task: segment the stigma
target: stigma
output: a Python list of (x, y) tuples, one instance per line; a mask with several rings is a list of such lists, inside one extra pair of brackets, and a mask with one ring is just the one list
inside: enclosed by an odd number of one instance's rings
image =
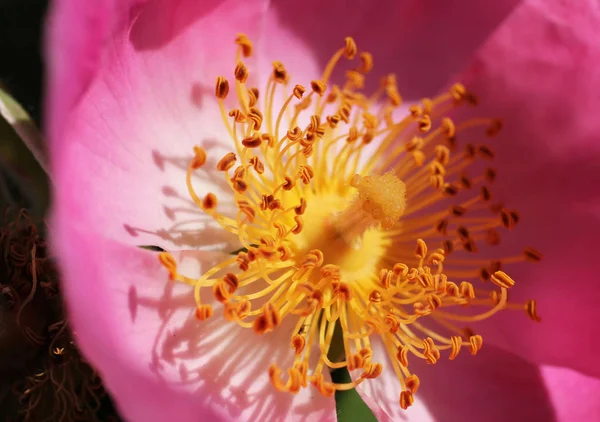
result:
[[(253, 45), (246, 35), (236, 37), (237, 53), (230, 77), (218, 76), (214, 91), (231, 145), (231, 151), (217, 160), (216, 168), (229, 188), (236, 209), (227, 209), (213, 192), (197, 192), (191, 183), (194, 172), (207, 164), (207, 152), (200, 146), (195, 147), (187, 170), (187, 188), (192, 201), (225, 230), (237, 236), (242, 249), (195, 280), (178, 273), (176, 260), (166, 251), (158, 255), (173, 280), (194, 286), (197, 319), (221, 318), (203, 296), (211, 295), (222, 305), (224, 318), (259, 335), (281, 328), (283, 320), (292, 319), (296, 326), (289, 334), (290, 353), (294, 355), (294, 365), (283, 369), (274, 361), (265, 370), (275, 389), (295, 393), (311, 385), (326, 397), (381, 376), (382, 371), (394, 371), (399, 382), (398, 405), (404, 409), (412, 404), (421, 381), (409, 368), (409, 358), (422, 359), (433, 365), (444, 356), (452, 361), (463, 349), (475, 356), (483, 346), (483, 338), (470, 326), (505, 309), (522, 309), (532, 320), (539, 321), (535, 301), (509, 303), (508, 290), (517, 286), (506, 267), (524, 261), (537, 262), (543, 256), (530, 246), (512, 256), (495, 256), (494, 246), (519, 223), (519, 213), (494, 200), (491, 189), (498, 171), (492, 166), (494, 150), (486, 144), (459, 144), (458, 139), (469, 132), (479, 138), (493, 138), (503, 126), (500, 120), (483, 118), (456, 122), (449, 116), (459, 107), (476, 105), (478, 99), (462, 85), (457, 83), (437, 97), (409, 105), (407, 115), (397, 118), (403, 104), (393, 74), (383, 78), (377, 91), (368, 96), (361, 91), (374, 62), (369, 52), (360, 52), (354, 40), (347, 37), (320, 74), (302, 84), (293, 84), (284, 63), (275, 61), (265, 87), (247, 86), (251, 72), (243, 60), (253, 54)], [(347, 366), (353, 379), (349, 383), (330, 382), (326, 371)], [(346, 79), (339, 85), (330, 81), (333, 70), (347, 61)], [(391, 358), (385, 361), (377, 361), (371, 344), (380, 341)]]

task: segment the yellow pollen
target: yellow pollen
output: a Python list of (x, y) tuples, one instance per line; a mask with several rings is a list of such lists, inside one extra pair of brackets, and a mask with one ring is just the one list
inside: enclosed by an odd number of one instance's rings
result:
[[(459, 143), (469, 132), (479, 138), (496, 136), (502, 127), (501, 120), (480, 118), (455, 122), (450, 116), (456, 108), (477, 105), (477, 98), (462, 85), (457, 83), (435, 98), (423, 98), (401, 120), (394, 117), (402, 102), (394, 74), (383, 77), (379, 89), (369, 97), (360, 91), (373, 65), (373, 56), (359, 50), (353, 38), (347, 37), (320, 74), (297, 85), (283, 63), (275, 60), (264, 87), (246, 87), (253, 70), (243, 61), (255, 51), (247, 35), (239, 34), (236, 39), (237, 50), (230, 75), (216, 78), (215, 95), (226, 130), (231, 139), (231, 152), (214, 158), (235, 205), (231, 209), (212, 192), (197, 193), (192, 183), (192, 174), (207, 164), (207, 153), (200, 145), (194, 148), (185, 178), (192, 201), (225, 230), (237, 236), (242, 249), (195, 280), (178, 273), (176, 260), (167, 251), (158, 255), (171, 280), (193, 286), (198, 321), (218, 316), (212, 305), (222, 307), (225, 320), (254, 331), (259, 342), (264, 334), (277, 330), (288, 330), (291, 366), (282, 368), (274, 361), (263, 369), (277, 390), (295, 393), (311, 386), (327, 397), (377, 377), (384, 371), (393, 371), (398, 379), (398, 404), (403, 410), (413, 404), (421, 382), (409, 369), (409, 361), (416, 358), (433, 365), (443, 358), (455, 359), (464, 347), (474, 356), (483, 348), (483, 338), (469, 327), (505, 309), (519, 309), (534, 321), (540, 321), (535, 300), (511, 304), (507, 290), (519, 286), (509, 275), (511, 265), (542, 260), (542, 254), (529, 246), (513, 256), (496, 256), (494, 249), (510, 231), (518, 229), (520, 216), (493, 196), (491, 187), (499, 171), (488, 164), (496, 156), (491, 146)], [(344, 367), (349, 370), (353, 381), (346, 383), (327, 382), (325, 371)], [(390, 364), (381, 362), (382, 356), (375, 356), (370, 344), (379, 337), (390, 357)], [(345, 60), (353, 60), (341, 85), (330, 76)], [(230, 94), (230, 77), (237, 105), (230, 109), (224, 101)], [(207, 294), (215, 298), (211, 305), (206, 299)]]

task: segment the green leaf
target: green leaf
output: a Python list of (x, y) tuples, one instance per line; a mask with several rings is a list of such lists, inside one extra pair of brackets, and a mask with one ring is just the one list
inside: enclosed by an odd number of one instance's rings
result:
[[(335, 395), (337, 415), (338, 422), (378, 422), (371, 410), (362, 399), (356, 389), (342, 391), (336, 391)], [(343, 332), (338, 322), (335, 327), (327, 357), (333, 362), (343, 362), (345, 354), (343, 340)], [(346, 366), (332, 371), (331, 376), (334, 383), (347, 383), (352, 381)]]
[(20, 139), (27, 147), (41, 168), (48, 174), (48, 162), (46, 146), (44, 139), (36, 124), (30, 116), (11, 95), (0, 86), (0, 114), (18, 135)]
[(46, 162), (46, 156), (42, 138), (34, 122), (12, 97), (0, 88), (0, 202), (11, 207), (28, 209), (31, 215), (40, 218), (46, 214), (49, 201), (49, 183), (48, 176), (45, 170)]
[[(377, 420), (370, 408), (366, 404), (355, 389), (343, 391), (336, 391), (335, 395), (337, 416), (338, 422), (377, 422)], [(332, 371), (331, 376), (334, 383), (344, 383), (351, 382), (351, 378), (346, 366)]]

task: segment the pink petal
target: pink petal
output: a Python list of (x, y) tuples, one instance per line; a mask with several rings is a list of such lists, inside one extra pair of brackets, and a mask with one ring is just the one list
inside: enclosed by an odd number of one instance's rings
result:
[(48, 91), (46, 112), (50, 139), (56, 138), (59, 131), (65, 123), (69, 113), (91, 82), (100, 65), (103, 47), (111, 33), (128, 19), (129, 8), (146, 0), (100, 0), (93, 2), (83, 2), (72, 0), (57, 0), (52, 3), (48, 21), (47, 54)]
[[(460, 25), (464, 11), (433, 2), (419, 6), (394, 2), (375, 8), (361, 8), (374, 21), (383, 21), (375, 27), (365, 26), (362, 19), (341, 18), (342, 25), (330, 25), (331, 18), (340, 14), (335, 4), (326, 3), (327, 9), (317, 15), (324, 23), (310, 19), (311, 25), (297, 25), (289, 20), (304, 10), (314, 10), (303, 2), (280, 4), (268, 9), (262, 3), (173, 1), (159, 0), (145, 4), (101, 2), (83, 6), (64, 0), (56, 4), (49, 25), (49, 134), (52, 141), (54, 171), (61, 175), (57, 185), (68, 187), (69, 196), (64, 199), (79, 207), (81, 216), (89, 226), (109, 237), (133, 244), (159, 244), (172, 247), (186, 247), (197, 241), (172, 227), (184, 219), (192, 220), (187, 227), (197, 229), (205, 223), (186, 193), (182, 168), (187, 165), (193, 144), (202, 144), (210, 149), (212, 164), (226, 151), (216, 147), (224, 142), (229, 150), (231, 146), (212, 96), (216, 75), (231, 76), (235, 60), (233, 39), (238, 32), (245, 32), (255, 41), (257, 58), (247, 61), (258, 82), (269, 72), (272, 60), (283, 60), (299, 82), (306, 84), (319, 76), (322, 66), (315, 62), (329, 56), (341, 45), (345, 35), (356, 34), (358, 41), (375, 54), (376, 70), (372, 79), (377, 83), (379, 75), (397, 70), (404, 79), (401, 87), (418, 87), (428, 91), (440, 84), (507, 14), (516, 1), (497, 2), (491, 11), (473, 4), (467, 7), (471, 17), (482, 15), (477, 25)], [(384, 41), (399, 24), (406, 33), (394, 45)], [(443, 44), (434, 49), (435, 33), (454, 45), (451, 59), (445, 56), (449, 50)], [(448, 66), (425, 66), (422, 60), (443, 60)], [(425, 78), (418, 82), (406, 69), (417, 69)], [(198, 189), (202, 192), (219, 188), (203, 182)], [(204, 180), (217, 178), (210, 174), (203, 174)], [(310, 36), (304, 31), (311, 27)]]
[[(455, 360), (449, 361), (445, 355), (434, 365), (427, 365), (424, 361), (413, 356), (409, 356), (409, 370), (418, 376), (421, 382), (415, 397), (415, 403), (406, 411), (402, 411), (398, 404), (400, 385), (388, 359), (384, 361), (384, 370), (381, 376), (374, 380), (364, 382), (358, 387), (361, 394), (369, 397), (389, 415), (390, 420), (431, 421), (457, 422), (469, 420), (476, 421), (502, 422), (508, 420), (518, 422), (553, 420), (553, 403), (537, 367), (512, 354), (491, 346), (485, 345), (476, 357), (470, 355), (464, 349)], [(384, 350), (376, 349), (374, 354), (381, 356)]]
[[(459, 72), (476, 51), (520, 1), (516, 0), (485, 2), (474, 0), (450, 2), (444, 0), (402, 1), (387, 0), (374, 2), (367, 0), (349, 2), (345, 0), (326, 1), (312, 0), (300, 2), (281, 2), (276, 6), (281, 23), (317, 51), (319, 62), (324, 65), (339, 45), (339, 40), (349, 35), (355, 38), (359, 49), (371, 52), (374, 59), (374, 75), (383, 75), (394, 72), (397, 76), (400, 93), (407, 99), (417, 99), (436, 94), (454, 73)], [(378, 88), (379, 77), (369, 75), (367, 89)]]
[[(288, 319), (273, 333), (263, 336), (256, 336), (251, 329), (243, 329), (224, 320), (219, 303), (214, 304), (214, 317), (204, 322), (196, 320), (192, 287), (170, 282), (155, 253), (128, 246), (71, 228), (69, 218), (54, 220), (54, 228), (62, 235), (54, 237), (54, 245), (63, 269), (63, 278), (70, 315), (79, 345), (93, 366), (97, 368), (123, 415), (131, 421), (162, 421), (169, 419), (180, 421), (217, 420), (298, 420), (305, 418), (316, 420), (335, 419), (335, 401), (331, 397), (325, 398), (310, 386), (296, 395), (278, 392), (271, 384), (267, 372), (269, 364), (273, 362), (284, 368), (291, 367), (294, 355), (289, 343), (295, 322)], [(199, 276), (222, 257), (217, 253), (183, 252), (177, 255), (181, 272), (189, 276)], [(211, 298), (203, 297), (204, 303), (211, 303)]]
[(597, 117), (600, 101), (600, 11), (597, 1), (583, 1), (573, 5), (558, 0), (540, 1), (524, 3), (490, 41), (467, 72), (467, 78), (482, 100), (478, 114), (503, 117), (506, 130), (492, 145), (496, 150), (496, 166), (499, 170), (498, 184), (494, 189), (497, 198), (505, 199), (508, 206), (521, 212), (521, 222), (514, 232), (503, 237), (503, 251), (515, 256), (524, 246), (534, 246), (544, 254), (543, 262), (536, 264), (509, 266), (508, 270), (518, 284), (511, 291), (511, 299), (517, 302), (533, 298), (537, 300), (542, 323), (534, 324), (521, 313), (507, 312), (474, 328), (484, 334), (485, 340), (535, 361), (574, 368), (598, 376), (600, 372), (595, 351), (600, 347), (600, 337), (596, 336), (600, 296), (598, 287), (597, 244), (600, 233), (599, 203), (600, 163), (600, 121)]
[(572, 370), (564, 368), (543, 365), (540, 369), (541, 375), (543, 376), (548, 391), (553, 400), (556, 418), (558, 422), (562, 421), (566, 422), (573, 421), (592, 421), (600, 419), (600, 379), (587, 376)]
[[(135, 244), (168, 244), (182, 247), (197, 242), (197, 238), (189, 239), (189, 231), (172, 230), (176, 222), (189, 221), (186, 229), (203, 227), (204, 217), (190, 201), (185, 186), (185, 169), (191, 157), (193, 145), (201, 143), (212, 152), (211, 163), (220, 158), (224, 152), (215, 150), (218, 140), (228, 139), (213, 97), (216, 75), (231, 75), (235, 61), (235, 46), (233, 42), (238, 31), (259, 35), (262, 9), (240, 3), (220, 5), (186, 1), (160, 1), (138, 7), (127, 24), (117, 28), (100, 48), (102, 60), (97, 64), (99, 68), (75, 107), (68, 112), (68, 123), (61, 132), (50, 132), (54, 138), (52, 155), (58, 189), (65, 194), (64, 200), (79, 208), (79, 215), (84, 223), (107, 236)], [(58, 14), (52, 21), (51, 29), (71, 25), (67, 17)], [(211, 184), (204, 184), (199, 188), (202, 195)], [(59, 119), (51, 114), (50, 121)]]

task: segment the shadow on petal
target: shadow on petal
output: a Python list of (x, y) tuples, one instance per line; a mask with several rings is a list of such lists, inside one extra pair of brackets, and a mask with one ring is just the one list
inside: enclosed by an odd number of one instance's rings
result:
[(470, 356), (464, 349), (454, 361), (443, 359), (433, 366), (414, 359), (410, 362), (411, 368), (420, 378), (421, 385), (416, 396), (418, 400), (422, 400), (436, 420), (447, 422), (460, 422), (465, 420), (495, 422), (514, 421), (512, 422), (540, 421), (551, 422), (556, 420), (551, 400), (538, 367), (525, 361), (517, 356), (494, 347), (485, 346), (476, 356)]
[[(296, 395), (279, 392), (270, 384), (267, 369), (272, 362), (283, 368), (291, 367), (294, 355), (289, 343), (295, 321), (286, 320), (273, 332), (259, 336), (250, 329), (242, 328), (222, 318), (222, 306), (211, 297), (201, 297), (204, 304), (211, 303), (215, 314), (206, 321), (198, 321), (195, 316), (195, 304), (192, 290), (189, 286), (168, 282), (166, 280), (160, 297), (132, 284), (129, 288), (128, 299), (131, 322), (134, 326), (143, 314), (152, 314), (152, 318), (160, 321), (159, 326), (153, 326), (156, 332), (153, 341), (150, 358), (147, 363), (149, 371), (170, 388), (197, 391), (202, 400), (226, 411), (228, 415), (236, 420), (300, 421), (321, 419), (335, 415), (333, 398), (323, 398), (311, 385)], [(204, 258), (199, 261), (198, 252), (185, 251), (178, 254), (184, 272), (207, 271), (207, 262)]]
[[(131, 12), (134, 20), (129, 35), (130, 41), (136, 50), (149, 50), (161, 48), (195, 22), (205, 16), (211, 14), (214, 10), (224, 3), (224, 0), (217, 0), (198, 2), (191, 0), (152, 0)], [(162, 19), (157, 19), (158, 15)]]
[[(372, 53), (374, 60), (373, 76), (367, 77), (366, 92), (374, 92), (378, 87), (380, 77), (390, 73), (396, 73), (400, 92), (405, 99), (414, 100), (437, 94), (452, 74), (458, 73), (479, 47), (512, 11), (519, 2), (515, 0), (505, 0), (486, 4), (476, 0), (463, 1), (459, 4), (442, 0), (424, 1), (354, 1), (351, 6), (347, 0), (322, 2), (317, 0), (292, 3), (284, 1), (272, 2), (280, 22), (268, 23), (290, 30), (314, 51), (319, 62), (324, 67), (333, 52), (341, 46), (343, 38), (350, 35), (356, 40), (359, 50)], [(342, 72), (335, 72), (334, 77), (344, 78)], [(281, 42), (276, 38), (269, 41), (274, 44)]]

